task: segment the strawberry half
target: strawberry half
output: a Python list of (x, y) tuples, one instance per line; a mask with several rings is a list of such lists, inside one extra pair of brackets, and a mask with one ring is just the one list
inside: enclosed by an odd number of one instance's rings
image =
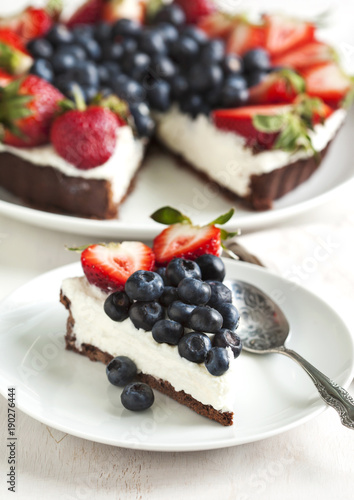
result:
[(29, 70), (33, 62), (32, 58), (26, 50), (21, 38), (13, 31), (7, 28), (0, 28), (0, 67), (12, 74), (19, 75), (24, 73)]
[(261, 17), (263, 17), (265, 29), (265, 47), (273, 57), (284, 53), (296, 47), (304, 45), (315, 40), (315, 25), (309, 22), (279, 14), (274, 14), (270, 15), (266, 14)]
[(226, 47), (226, 51), (229, 53), (234, 53), (242, 55), (249, 50), (260, 47), (264, 47), (265, 43), (265, 31), (263, 26), (259, 25), (253, 24), (242, 18), (240, 18), (236, 26), (232, 31), (228, 39)]
[(305, 91), (305, 82), (300, 76), (291, 70), (285, 69), (269, 74), (262, 82), (250, 88), (249, 95), (249, 99), (250, 103), (259, 104), (289, 103), (293, 102), (297, 95)]
[(233, 236), (238, 233), (229, 233), (217, 227), (216, 224), (225, 224), (232, 216), (235, 210), (231, 210), (226, 214), (221, 216), (207, 225), (203, 226), (197, 226), (193, 225), (190, 219), (171, 207), (163, 207), (150, 216), (155, 221), (170, 225), (154, 239), (153, 245), (157, 266), (165, 265), (174, 258), (185, 258), (190, 260), (194, 260), (198, 257), (205, 254), (210, 254), (220, 256), (222, 251), (222, 244), (221, 240)]
[(220, 12), (216, 12), (207, 16), (203, 17), (198, 21), (197, 26), (201, 29), (211, 38), (227, 38), (235, 26), (238, 18), (234, 18), (224, 13)]
[[(81, 262), (84, 273), (88, 281), (107, 293), (123, 290), (127, 280), (136, 270), (153, 270), (155, 262), (155, 257), (152, 249), (140, 242), (124, 242), (120, 243), (94, 244), (84, 249), (81, 254)], [(70, 249), (80, 251), (83, 249)]]
[(0, 19), (0, 26), (10, 29), (20, 36), (21, 40), (25, 43), (34, 38), (42, 36), (46, 34), (52, 26), (59, 13), (58, 9), (59, 3), (57, 0), (51, 0), (45, 8), (40, 8), (28, 7), (18, 14), (13, 16)]
[(196, 24), (200, 19), (215, 12), (216, 8), (214, 4), (209, 0), (174, 0), (174, 4), (178, 5), (184, 11), (186, 18), (186, 22), (189, 24)]
[(272, 59), (272, 64), (275, 66), (281, 66), (290, 67), (298, 71), (321, 64), (335, 60), (336, 56), (335, 52), (333, 48), (324, 43), (315, 41), (316, 42), (309, 43), (305, 45)]
[(104, 0), (88, 0), (76, 11), (66, 23), (69, 28), (73, 27), (80, 24), (94, 24), (100, 19), (103, 6)]

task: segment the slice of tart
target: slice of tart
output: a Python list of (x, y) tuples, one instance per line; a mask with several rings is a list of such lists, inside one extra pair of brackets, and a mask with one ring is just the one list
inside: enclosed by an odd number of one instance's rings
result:
[(213, 224), (202, 227), (192, 226), (189, 221), (179, 216), (177, 222), (163, 231), (155, 240), (153, 250), (139, 242), (128, 242), (93, 245), (81, 250), (81, 261), (85, 276), (64, 279), (61, 289), (61, 301), (69, 312), (66, 335), (66, 348), (89, 358), (107, 364), (114, 358), (122, 356), (130, 358), (137, 367), (138, 379), (200, 414), (227, 426), (233, 424), (233, 410), (236, 384), (235, 379), (236, 360), (242, 349), (241, 341), (235, 332), (240, 316), (232, 303), (231, 291), (222, 283), (225, 276), (225, 267), (219, 256), (221, 249), (221, 230)]

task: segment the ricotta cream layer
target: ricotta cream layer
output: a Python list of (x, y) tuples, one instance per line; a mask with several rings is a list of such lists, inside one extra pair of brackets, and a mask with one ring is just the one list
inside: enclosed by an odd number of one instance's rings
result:
[(92, 345), (115, 357), (119, 355), (127, 356), (135, 362), (139, 371), (169, 382), (178, 391), (183, 391), (202, 403), (211, 406), (220, 411), (232, 411), (235, 396), (234, 391), (236, 384), (235, 361), (229, 347), (230, 365), (229, 370), (221, 376), (212, 376), (207, 370), (203, 364), (197, 364), (184, 359), (179, 355), (177, 346), (157, 343), (153, 338), (151, 333), (135, 327), (129, 318), (122, 322), (113, 322), (104, 312), (103, 305), (107, 295), (97, 287), (89, 284), (85, 277), (65, 279), (62, 284), (62, 293), (71, 301), (71, 310), (75, 323), (73, 332), (76, 337), (76, 346), (80, 351), (80, 346), (84, 343)]
[[(206, 115), (200, 115), (195, 119), (179, 111), (176, 106), (166, 113), (157, 116), (157, 135), (161, 142), (174, 152), (183, 156), (193, 167), (207, 175), (220, 185), (227, 188), (239, 196), (244, 197), (250, 194), (250, 180), (252, 175), (261, 175), (282, 167), (301, 159), (311, 156), (311, 152), (301, 151), (294, 154), (279, 150), (266, 151), (253, 155), (251, 148), (245, 147), (246, 139), (238, 134), (218, 129)], [(323, 124), (318, 124), (310, 134), (314, 148), (318, 151), (323, 150), (335, 135), (345, 118), (346, 112), (342, 109), (335, 111)]]

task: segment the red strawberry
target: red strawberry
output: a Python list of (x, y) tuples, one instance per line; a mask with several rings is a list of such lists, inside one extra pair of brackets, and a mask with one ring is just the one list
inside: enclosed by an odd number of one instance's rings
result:
[(8, 85), (13, 79), (13, 77), (3, 70), (0, 69), (0, 87), (3, 87)]
[(304, 45), (315, 40), (315, 26), (311, 23), (301, 20), (278, 14), (273, 14), (271, 15), (263, 15), (263, 18), (265, 26), (265, 47), (272, 56), (277, 56), (296, 47)]
[(316, 42), (309, 43), (277, 57), (273, 58), (272, 62), (274, 66), (283, 66), (292, 68), (299, 71), (306, 68), (332, 61), (335, 59), (335, 52), (333, 48), (324, 43), (315, 41)]
[(136, 270), (153, 270), (155, 262), (155, 257), (152, 249), (140, 242), (124, 242), (120, 243), (96, 244), (88, 247), (81, 252), (81, 262), (83, 270), (89, 283), (95, 285), (106, 292), (111, 292), (123, 290), (127, 280)]
[(250, 103), (258, 104), (287, 103), (293, 102), (297, 95), (305, 91), (305, 82), (301, 77), (291, 70), (284, 69), (271, 73), (260, 83), (250, 88), (249, 99)]
[(121, 18), (128, 18), (133, 19), (143, 24), (145, 18), (146, 6), (146, 0), (104, 0), (103, 6), (101, 14), (102, 19), (107, 22), (113, 22)]
[(10, 145), (18, 147), (32, 147), (44, 144), (49, 142), (49, 134), (50, 126), (55, 114), (58, 110), (58, 102), (64, 98), (60, 91), (44, 80), (34, 75), (30, 75), (22, 79), (17, 79), (4, 88), (0, 89), (0, 120), (5, 130), (3, 142)]
[(104, 0), (88, 0), (76, 11), (66, 23), (68, 27), (72, 27), (79, 24), (94, 24), (100, 19), (103, 6)]
[(235, 26), (236, 21), (237, 23), (237, 18), (233, 18), (225, 13), (219, 12), (215, 12), (210, 15), (203, 17), (198, 21), (197, 26), (205, 32), (211, 38), (226, 38), (231, 32)]
[(33, 62), (33, 60), (26, 50), (20, 37), (13, 31), (7, 28), (0, 28), (0, 67), (13, 74), (19, 75), (24, 73), (29, 70)]
[(184, 12), (186, 16), (186, 22), (189, 24), (194, 24), (204, 17), (210, 15), (216, 11), (216, 7), (211, 0), (193, 0), (195, 1), (187, 0), (174, 0), (174, 4), (178, 5)]
[(249, 23), (246, 19), (240, 19), (236, 26), (231, 33), (227, 42), (226, 50), (230, 53), (236, 53), (242, 55), (249, 50), (255, 48), (260, 47), (264, 47), (265, 39), (265, 34), (264, 27), (262, 26)]
[(352, 87), (351, 79), (342, 71), (336, 63), (330, 63), (305, 69), (302, 73), (303, 78), (305, 79), (307, 92), (310, 96), (320, 97), (327, 104), (335, 108), (339, 106), (341, 102)]

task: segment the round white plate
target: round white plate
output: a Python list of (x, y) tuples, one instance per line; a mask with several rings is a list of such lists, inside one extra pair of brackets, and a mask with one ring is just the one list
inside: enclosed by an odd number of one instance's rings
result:
[[(197, 414), (156, 391), (156, 401), (152, 408), (143, 413), (135, 413), (125, 410), (120, 403), (120, 389), (108, 384), (103, 363), (95, 363), (63, 348), (67, 313), (59, 302), (59, 289), (63, 278), (82, 274), (80, 266), (75, 264), (60, 268), (39, 277), (20, 288), (0, 304), (0, 334), (2, 347), (0, 351), (0, 391), (6, 397), (8, 387), (16, 387), (18, 408), (38, 420), (59, 430), (90, 440), (128, 448), (162, 451), (184, 451), (220, 448), (258, 440), (286, 431), (321, 413), (326, 408), (309, 378), (297, 364), (282, 355), (257, 356), (243, 352), (237, 361), (235, 413), (235, 424), (231, 427), (224, 427)], [(252, 265), (227, 261), (227, 277), (241, 279), (254, 284), (270, 294), (275, 294), (291, 325), (291, 335), (288, 344), (338, 383), (347, 387), (353, 375), (354, 365), (353, 341), (346, 326), (331, 308), (311, 293), (267, 271)]]
[[(165, 153), (153, 153), (147, 158), (145, 167), (139, 174), (135, 189), (120, 209), (120, 218), (108, 221), (100, 221), (49, 213), (23, 206), (22, 202), (0, 189), (0, 213), (28, 223), (51, 229), (100, 237), (121, 238), (136, 238), (138, 234), (140, 239), (152, 238), (161, 230), (161, 226), (148, 218), (155, 210), (165, 205), (173, 206), (190, 216), (195, 223), (207, 223), (228, 210), (234, 203), (210, 187), (208, 183), (200, 180), (198, 176), (179, 166), (177, 160)], [(310, 179), (286, 196), (275, 202), (273, 209), (265, 212), (250, 211), (237, 204), (236, 214), (226, 227), (228, 230), (258, 228), (281, 221), (315, 207), (327, 201), (343, 186), (354, 177), (352, 135), (354, 124), (354, 113), (352, 112), (336, 138), (328, 154), (318, 170)]]

